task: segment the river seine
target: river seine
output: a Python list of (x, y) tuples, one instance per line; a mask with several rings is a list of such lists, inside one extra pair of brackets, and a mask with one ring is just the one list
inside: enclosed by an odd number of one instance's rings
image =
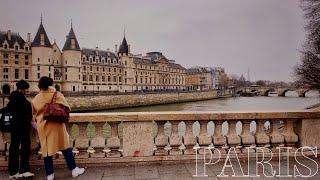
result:
[(161, 105), (145, 106), (141, 107), (127, 108), (123, 108), (112, 110), (106, 110), (102, 112), (138, 112), (161, 111), (268, 111), (297, 110), (301, 110), (316, 103), (320, 103), (320, 99), (318, 91), (311, 91), (306, 93), (306, 97), (298, 97), (298, 94), (295, 92), (287, 92), (285, 97), (280, 97), (273, 95), (266, 97), (262, 96), (250, 97), (240, 97), (224, 98), (209, 100), (193, 102)]

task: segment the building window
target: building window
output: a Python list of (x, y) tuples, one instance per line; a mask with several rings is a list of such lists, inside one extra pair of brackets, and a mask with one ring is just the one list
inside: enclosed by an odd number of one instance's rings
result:
[(89, 81), (93, 81), (93, 76), (91, 74), (89, 77)]
[(122, 77), (120, 76), (119, 78), (119, 82), (122, 82)]
[(19, 79), (19, 69), (15, 69), (15, 79)]
[(49, 65), (48, 70), (51, 71), (51, 66), (50, 67)]
[(65, 72), (68, 72), (67, 68), (65, 68)]
[(86, 75), (83, 75), (83, 81), (87, 81)]
[(37, 66), (37, 70), (40, 71), (40, 66)]
[(25, 79), (29, 79), (29, 70), (27, 69), (25, 69)]
[(40, 73), (37, 73), (37, 78), (40, 79)]
[(99, 71), (99, 67), (98, 68), (97, 66), (96, 71)]
[(115, 74), (117, 69), (115, 68), (114, 68), (114, 72)]
[(15, 56), (15, 64), (19, 64), (19, 55), (17, 53)]
[(65, 76), (65, 80), (67, 80), (67, 73)]
[(111, 77), (109, 75), (108, 77), (108, 82), (112, 81), (111, 80)]
[(72, 86), (72, 90), (75, 91), (76, 89), (76, 87), (74, 86)]
[(38, 62), (40, 62), (40, 58), (38, 58)]
[(3, 56), (4, 60), (3, 58), (3, 64), (9, 64), (9, 60), (7, 59), (9, 59), (9, 55), (8, 54), (4, 54)]
[(3, 68), (3, 77), (4, 79), (8, 79), (9, 75), (8, 77), (9, 69), (7, 68)]
[(50, 61), (50, 57), (48, 61), (50, 64), (51, 59)]
[(113, 82), (116, 82), (117, 80), (116, 76), (113, 76)]
[(105, 82), (105, 76), (102, 76), (102, 81)]
[(90, 71), (92, 71), (92, 66), (90, 66)]
[(86, 66), (83, 66), (83, 70), (86, 71)]
[(6, 43), (4, 46), (4, 49), (8, 49), (8, 47)]
[(17, 45), (16, 47), (15, 45), (15, 49), (17, 52), (19, 47)]
[(49, 73), (49, 78), (51, 78), (51, 73)]
[(96, 77), (96, 81), (99, 82), (99, 76), (97, 75)]
[(29, 56), (27, 54), (25, 57), (25, 65), (29, 65)]

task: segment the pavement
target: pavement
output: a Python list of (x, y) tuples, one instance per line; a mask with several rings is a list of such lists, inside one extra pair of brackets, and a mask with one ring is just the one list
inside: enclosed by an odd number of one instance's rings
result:
[[(320, 163), (320, 159), (311, 160), (307, 159), (299, 160), (299, 163), (290, 159), (288, 167), (287, 160), (283, 159), (280, 161), (271, 161), (270, 164), (265, 164), (264, 173), (262, 166), (258, 166), (258, 173), (256, 171), (255, 161), (250, 160), (249, 164), (241, 159), (239, 166), (238, 161), (232, 160), (226, 164), (232, 164), (233, 170), (230, 166), (225, 168), (224, 175), (229, 177), (220, 177), (225, 162), (222, 160), (215, 164), (206, 165), (205, 172), (204, 174), (203, 162), (199, 162), (196, 172), (196, 163), (160, 163), (133, 165), (119, 164), (106, 166), (106, 167), (86, 167), (86, 173), (76, 178), (71, 178), (71, 173), (66, 167), (60, 167), (55, 169), (55, 180), (68, 180), (66, 179), (81, 180), (85, 180), (89, 179), (96, 180), (141, 180), (145, 179), (152, 180), (195, 180), (199, 179), (203, 180), (206, 179), (210, 180), (229, 179), (265, 179), (269, 180), (278, 179), (293, 179), (293, 177), (286, 177), (287, 174), (294, 176), (294, 164), (302, 175), (315, 174), (315, 176), (308, 178), (302, 178), (305, 179), (320, 179), (320, 172), (317, 172), (318, 164)], [(35, 175), (35, 177), (29, 179), (39, 180), (46, 179), (45, 173), (43, 167), (32, 168)], [(6, 171), (0, 171), (0, 180), (8, 179), (8, 175)], [(242, 176), (242, 170), (244, 174), (248, 174), (248, 168), (249, 170), (250, 177), (233, 177), (231, 175)], [(271, 177), (265, 177), (268, 176), (272, 176), (272, 171), (275, 171), (275, 176)], [(275, 177), (279, 174), (284, 177)], [(308, 166), (309, 169), (303, 166), (303, 165)], [(258, 174), (260, 177), (254, 177)], [(302, 179), (298, 177), (294, 179)], [(197, 172), (198, 176), (195, 176)], [(202, 175), (207, 175), (206, 177)]]

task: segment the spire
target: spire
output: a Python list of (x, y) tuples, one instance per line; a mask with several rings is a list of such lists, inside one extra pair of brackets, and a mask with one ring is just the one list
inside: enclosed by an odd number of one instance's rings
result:
[(41, 19), (39, 27), (35, 37), (32, 43), (33, 48), (34, 47), (38, 47), (42, 46), (47, 47), (52, 47), (52, 46), (45, 30), (43, 25), (43, 21), (42, 14), (41, 15)]
[(121, 45), (120, 45), (118, 53), (124, 54), (128, 55), (129, 51), (129, 47), (127, 41), (126, 42), (125, 32), (125, 28), (124, 31), (124, 35)]
[(65, 50), (75, 50), (79, 51), (81, 50), (76, 37), (74, 32), (72, 22), (72, 18), (71, 21), (71, 28), (69, 33), (66, 38), (66, 41), (62, 50), (64, 51)]

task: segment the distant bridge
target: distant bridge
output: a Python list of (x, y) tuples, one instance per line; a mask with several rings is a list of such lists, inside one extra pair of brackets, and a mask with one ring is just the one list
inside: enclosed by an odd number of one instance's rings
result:
[(286, 92), (290, 91), (294, 91), (297, 92), (299, 97), (305, 97), (307, 92), (313, 89), (307, 88), (303, 88), (285, 87), (275, 87), (277, 88), (271, 87), (241, 87), (243, 88), (239, 88), (236, 90), (236, 94), (247, 93), (257, 93), (261, 95), (262, 96), (269, 96), (270, 91), (271, 92), (275, 92), (279, 96), (285, 97)]

